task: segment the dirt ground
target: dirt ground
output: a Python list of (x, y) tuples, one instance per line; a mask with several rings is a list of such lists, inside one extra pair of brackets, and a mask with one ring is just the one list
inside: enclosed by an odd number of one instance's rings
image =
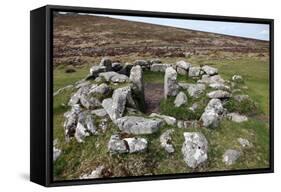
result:
[(144, 88), (145, 95), (146, 109), (146, 114), (149, 114), (155, 112), (155, 113), (159, 113), (160, 111), (160, 102), (161, 100), (164, 96), (164, 85), (160, 83), (145, 83)]

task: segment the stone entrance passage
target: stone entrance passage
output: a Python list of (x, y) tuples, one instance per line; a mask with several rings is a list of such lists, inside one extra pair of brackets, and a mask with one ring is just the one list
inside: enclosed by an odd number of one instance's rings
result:
[(160, 111), (160, 102), (163, 97), (164, 99), (164, 85), (160, 83), (145, 83), (144, 87), (145, 99), (146, 106), (145, 111), (146, 114), (155, 113), (159, 113)]

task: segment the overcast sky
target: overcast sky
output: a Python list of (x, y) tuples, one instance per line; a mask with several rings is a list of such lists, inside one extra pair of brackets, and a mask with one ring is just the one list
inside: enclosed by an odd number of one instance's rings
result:
[(141, 22), (161, 25), (177, 27), (181, 28), (197, 30), (201, 31), (218, 33), (223, 34), (250, 38), (264, 40), (269, 40), (269, 24), (258, 24), (246, 23), (228, 22), (206, 21), (193, 20), (181, 19), (169, 19), (163, 18), (143, 17), (127, 16), (107, 15), (103, 15), (99, 14), (99, 16), (104, 16), (108, 17)]

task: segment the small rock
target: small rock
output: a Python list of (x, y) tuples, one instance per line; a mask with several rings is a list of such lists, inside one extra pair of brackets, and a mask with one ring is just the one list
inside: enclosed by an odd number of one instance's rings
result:
[(160, 136), (160, 140), (161, 146), (162, 147), (166, 150), (167, 153), (173, 153), (175, 150), (171, 142), (172, 142), (172, 138), (171, 135), (174, 131), (174, 129), (170, 129), (166, 131)]
[(170, 64), (162, 64), (156, 63), (151, 65), (150, 70), (154, 72), (165, 72), (165, 71), (167, 68), (173, 66)]
[(187, 103), (187, 97), (185, 93), (184, 92), (180, 92), (176, 97), (175, 102), (174, 100), (175, 107), (179, 107)]
[(184, 121), (180, 120), (178, 120), (177, 123), (177, 127), (180, 128), (184, 128)]
[(223, 107), (222, 103), (220, 99), (211, 99), (207, 105), (205, 109), (205, 111), (212, 110), (214, 110), (214, 112), (220, 115), (223, 114), (224, 110), (225, 111)]
[(228, 114), (227, 115), (228, 119), (232, 120), (234, 122), (239, 123), (243, 122), (248, 121), (248, 120), (247, 116), (243, 115), (241, 115), (238, 113), (230, 113)]
[(243, 81), (243, 80), (242, 76), (238, 75), (234, 75), (232, 78), (232, 81), (239, 83), (242, 83)]
[(241, 156), (241, 153), (239, 151), (231, 149), (228, 149), (223, 155), (223, 162), (227, 165), (231, 165), (235, 163), (237, 159)]
[(103, 176), (102, 174), (105, 168), (103, 167), (105, 166), (99, 166), (89, 174), (85, 174), (81, 176), (80, 175), (80, 179), (93, 179), (102, 178)]
[(156, 132), (163, 124), (163, 120), (155, 118), (151, 119), (152, 118), (147, 118), (136, 116), (127, 116), (117, 119), (116, 124), (118, 126), (120, 130), (127, 133), (138, 134), (150, 134)]
[(92, 86), (91, 90), (90, 88), (90, 93), (94, 94), (107, 95), (110, 93), (110, 87), (105, 83), (103, 83), (97, 86)]
[(212, 83), (208, 85), (210, 86), (208, 87), (219, 90), (224, 90), (229, 91), (230, 89), (230, 87), (225, 85), (222, 83)]
[(191, 77), (199, 77), (200, 75), (201, 68), (199, 67), (190, 67), (189, 70), (188, 76)]
[(167, 125), (172, 125), (172, 126), (176, 125), (177, 120), (176, 119), (176, 118), (170, 116), (157, 114), (158, 113), (152, 113), (151, 112), (150, 117), (154, 117), (159, 118), (164, 120)]
[(146, 151), (148, 143), (146, 139), (142, 138), (126, 138), (124, 139), (123, 140), (128, 143), (127, 144), (129, 147), (129, 153), (142, 152)]
[(211, 84), (217, 83), (221, 83), (221, 84), (225, 83), (225, 80), (223, 78), (222, 79), (220, 75), (208, 76), (210, 75), (202, 75), (202, 78), (196, 82), (200, 83)]
[(103, 72), (106, 72), (106, 67), (104, 66), (94, 66), (90, 68), (90, 74), (93, 75), (91, 76), (95, 78), (98, 77), (99, 74)]
[(206, 161), (207, 161), (208, 157), (207, 153), (208, 151), (208, 142), (204, 135), (202, 133), (196, 132), (185, 132), (184, 135), (185, 140), (182, 147), (182, 153), (184, 157), (184, 160), (189, 167), (194, 168), (198, 167), (198, 166)]
[(187, 75), (188, 73), (188, 71), (191, 66), (191, 64), (186, 62), (182, 60), (180, 62), (179, 60), (176, 64), (176, 67), (177, 73), (183, 75)]
[(53, 162), (56, 161), (61, 154), (62, 151), (59, 149), (55, 147), (53, 147)]
[(250, 143), (247, 139), (241, 138), (239, 138), (237, 139), (240, 145), (244, 148), (247, 148), (245, 147), (250, 148), (253, 146), (252, 143)]
[(92, 110), (91, 113), (99, 117), (103, 118), (107, 116), (107, 113), (105, 109), (103, 108), (100, 109)]
[(202, 123), (203, 121), (203, 126), (205, 127), (214, 128), (218, 127), (219, 123), (219, 115), (213, 110), (207, 110), (206, 112), (205, 110), (201, 117)]
[(207, 94), (208, 97), (212, 99), (216, 98), (217, 99), (222, 99), (231, 97), (231, 94), (229, 92), (220, 90), (217, 90), (213, 91)]
[(198, 103), (193, 103), (191, 107), (189, 107), (189, 111), (190, 110), (194, 112), (199, 108), (199, 107)]
[(202, 70), (208, 75), (213, 76), (211, 75), (216, 75), (218, 73), (218, 69), (217, 69), (213, 67), (211, 67), (207, 65), (206, 65), (202, 67)]
[(207, 87), (203, 84), (193, 84), (189, 85), (188, 89), (188, 93), (191, 97), (198, 98), (199, 98), (201, 94), (203, 94), (206, 88)]

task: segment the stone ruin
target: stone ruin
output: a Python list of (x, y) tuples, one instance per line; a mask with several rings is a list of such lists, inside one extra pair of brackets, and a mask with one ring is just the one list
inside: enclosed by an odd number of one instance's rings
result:
[[(118, 127), (120, 132), (112, 135), (108, 143), (108, 150), (111, 154), (128, 153), (145, 152), (149, 143), (145, 138), (138, 137), (139, 135), (156, 133), (164, 124), (180, 128), (185, 128), (202, 126), (209, 128), (215, 128), (219, 126), (220, 122), (224, 117), (238, 123), (248, 121), (247, 117), (238, 113), (228, 113), (223, 106), (224, 102), (232, 97), (233, 83), (244, 81), (240, 75), (234, 75), (231, 81), (224, 80), (219, 74), (218, 69), (207, 65), (200, 67), (196, 66), (184, 61), (179, 61), (175, 64), (163, 64), (160, 59), (146, 60), (136, 60), (133, 64), (127, 63), (123, 64), (116, 62), (112, 62), (110, 58), (105, 57), (101, 61), (99, 65), (94, 65), (90, 70), (90, 74), (84, 79), (69, 87), (77, 89), (71, 97), (68, 104), (70, 108), (69, 111), (64, 114), (65, 120), (64, 124), (65, 136), (67, 140), (73, 137), (80, 143), (84, 142), (85, 138), (91, 135), (96, 135), (103, 134), (107, 129), (109, 122), (113, 123)], [(145, 104), (143, 74), (143, 70), (149, 70), (155, 72), (161, 72), (165, 73), (164, 82), (164, 98), (174, 97), (174, 108), (180, 107), (188, 103), (188, 96), (196, 98), (207, 97), (209, 101), (199, 120), (177, 120), (176, 118), (156, 113), (147, 116), (143, 115)], [(183, 159), (189, 167), (195, 168), (207, 161), (208, 141), (202, 133), (196, 132), (185, 132), (184, 135), (185, 140), (182, 146)], [(169, 129), (160, 136), (160, 146), (168, 153), (174, 153), (175, 149), (172, 140), (172, 134), (176, 129)], [(227, 164), (233, 164), (238, 157), (240, 153), (227, 150), (222, 160)], [(197, 83), (183, 83), (177, 82), (177, 76), (178, 74), (187, 76), (197, 80)], [(246, 95), (236, 95), (234, 99), (241, 101), (250, 97)], [(197, 103), (193, 103), (189, 110), (194, 111), (198, 107)], [(58, 90), (54, 95), (58, 94), (63, 90)], [(56, 147), (56, 160), (58, 151)], [(82, 176), (85, 177), (94, 177), (96, 176)], [(93, 171), (93, 175), (97, 173)], [(125, 138), (123, 133), (126, 133)]]

